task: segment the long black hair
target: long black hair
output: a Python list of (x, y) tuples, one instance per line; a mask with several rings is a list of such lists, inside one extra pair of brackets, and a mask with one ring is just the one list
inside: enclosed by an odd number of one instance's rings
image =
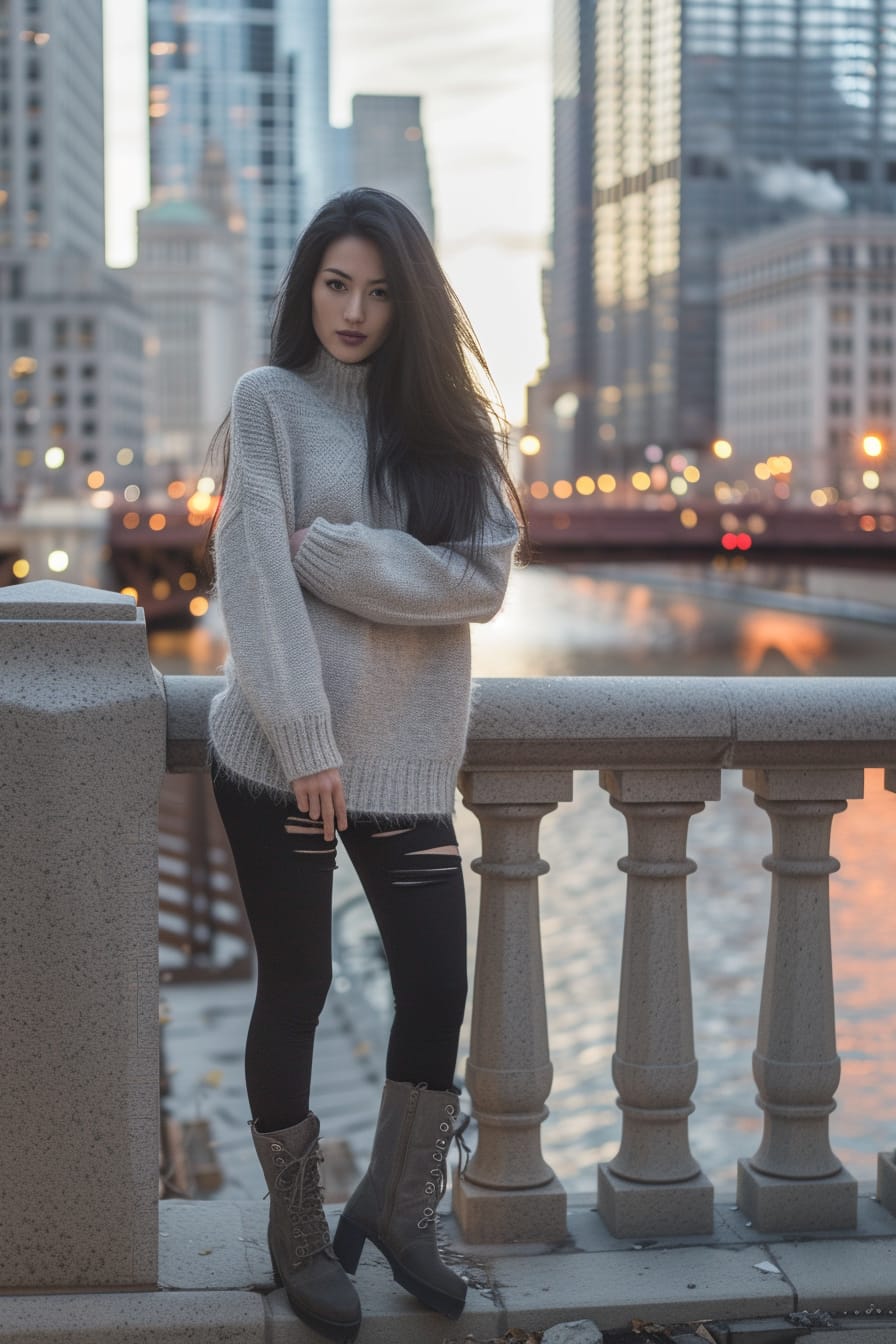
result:
[[(269, 364), (299, 372), (315, 360), (321, 347), (312, 322), (312, 288), (327, 247), (342, 238), (354, 235), (375, 244), (382, 256), (392, 310), (387, 338), (369, 358), (367, 395), (368, 489), (386, 494), (396, 491), (407, 504), (406, 530), (425, 544), (463, 543), (464, 554), (474, 560), (481, 547), (492, 493), (503, 484), (520, 526), (519, 556), (529, 558), (528, 534), (523, 507), (507, 467), (508, 426), (498, 397), (492, 401), (478, 384), (475, 366), (494, 384), (484, 356), (462, 304), (445, 276), (425, 231), (411, 210), (395, 197), (379, 189), (363, 187), (341, 193), (324, 204), (301, 234), (275, 301)], [(222, 500), (226, 485), (230, 443), (229, 412), (211, 440), (209, 458), (223, 444)], [(205, 561), (221, 504), (220, 499), (207, 536)]]

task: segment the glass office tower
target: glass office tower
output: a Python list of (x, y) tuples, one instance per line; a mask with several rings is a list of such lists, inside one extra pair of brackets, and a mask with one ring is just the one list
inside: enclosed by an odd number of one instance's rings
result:
[(717, 267), (720, 242), (810, 209), (893, 211), (896, 206), (896, 0), (598, 0), (596, 40), (595, 179), (595, 292), (597, 309), (598, 433), (607, 461), (631, 470), (649, 443), (701, 453), (712, 443), (716, 427)]
[(150, 168), (153, 201), (192, 198), (209, 140), (222, 146), (246, 225), (254, 352), (258, 362), (266, 362), (269, 350), (271, 305), (300, 230), (331, 190), (327, 169), (330, 129), (325, 115), (328, 96), (328, 0), (148, 0)]

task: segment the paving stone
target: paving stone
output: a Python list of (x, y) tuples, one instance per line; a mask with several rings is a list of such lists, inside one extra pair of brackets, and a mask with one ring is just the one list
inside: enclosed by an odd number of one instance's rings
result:
[(559, 1254), (526, 1264), (526, 1274), (520, 1273), (520, 1261), (499, 1257), (491, 1266), (495, 1284), (511, 1320), (522, 1319), (529, 1328), (546, 1328), (578, 1311), (596, 1320), (602, 1330), (624, 1327), (633, 1318), (670, 1321), (779, 1314), (794, 1309), (794, 1296), (783, 1277), (765, 1275), (753, 1268), (758, 1258), (755, 1246), (619, 1251), (596, 1256)]
[(832, 1312), (847, 1310), (864, 1310), (872, 1305), (885, 1309), (896, 1309), (896, 1239), (847, 1239), (792, 1243), (774, 1243), (774, 1256), (796, 1290), (798, 1310), (823, 1309)]
[(263, 1299), (257, 1294), (241, 1292), (173, 1292), (117, 1293), (38, 1296), (3, 1296), (0, 1300), (0, 1340), (8, 1344), (121, 1344), (125, 1339), (128, 1344), (266, 1344), (266, 1317)]
[(162, 1288), (195, 1290), (249, 1288), (253, 1282), (238, 1204), (218, 1201), (162, 1200), (159, 1206), (160, 1237), (159, 1242), (159, 1283)]

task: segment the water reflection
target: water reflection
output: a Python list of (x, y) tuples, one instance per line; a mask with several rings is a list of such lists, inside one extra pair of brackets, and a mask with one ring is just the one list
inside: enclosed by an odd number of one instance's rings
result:
[(806, 675), (819, 672), (822, 660), (830, 657), (831, 641), (818, 620), (795, 613), (764, 610), (746, 612), (741, 620), (738, 654), (742, 672), (746, 675), (792, 675), (797, 672)]

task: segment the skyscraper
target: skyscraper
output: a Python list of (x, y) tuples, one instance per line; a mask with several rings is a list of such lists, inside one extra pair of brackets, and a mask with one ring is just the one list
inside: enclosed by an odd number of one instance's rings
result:
[(81, 0), (77, 7), (62, 0), (0, 0), (0, 503), (19, 505), (30, 485), (34, 494), (79, 495), (91, 470), (102, 471), (106, 485), (140, 470), (143, 428), (142, 322), (125, 283), (105, 266), (102, 0)]
[(352, 101), (351, 150), (351, 180), (354, 185), (378, 187), (397, 196), (414, 211), (430, 238), (434, 242), (435, 225), (430, 180), (420, 115), (420, 97), (411, 95), (355, 95)]
[[(554, 207), (551, 246), (554, 260), (544, 276), (543, 297), (550, 361), (529, 393), (527, 419), (530, 430), (539, 438), (553, 474), (576, 476), (596, 468), (594, 409), (595, 403), (593, 245), (593, 196), (595, 0), (553, 0), (553, 155)], [(536, 461), (532, 472), (537, 476), (542, 466)]]
[[(305, 0), (293, 11), (281, 0), (149, 0), (150, 172), (153, 201), (191, 197), (209, 138), (221, 144), (246, 223), (247, 259), (252, 320), (252, 347), (259, 364), (268, 358), (271, 304), (299, 232), (328, 189), (326, 168), (329, 127), (322, 122), (328, 94), (327, 59), (327, 0)], [(315, 127), (324, 141), (315, 142)]]
[(595, 286), (597, 310), (598, 438), (610, 460), (626, 466), (650, 442), (701, 453), (716, 433), (718, 255), (721, 242), (810, 209), (893, 211), (896, 204), (896, 0), (855, 3), (809, 0), (597, 0), (595, 190)]

